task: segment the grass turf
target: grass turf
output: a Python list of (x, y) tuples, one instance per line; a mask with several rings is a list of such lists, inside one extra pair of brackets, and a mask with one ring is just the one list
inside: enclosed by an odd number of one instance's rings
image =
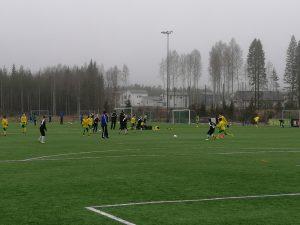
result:
[[(38, 142), (38, 129), (30, 125), (26, 136), (22, 135), (18, 124), (10, 124), (8, 137), (0, 136), (0, 194), (0, 225), (31, 225), (35, 224), (48, 225), (113, 225), (118, 223), (89, 211), (84, 208), (93, 205), (97, 205), (166, 200), (194, 199), (216, 197), (256, 195), (287, 193), (300, 193), (300, 185), (300, 166), (299, 129), (271, 127), (234, 127), (230, 129), (236, 137), (227, 137), (223, 140), (205, 141), (206, 125), (199, 128), (192, 126), (176, 126), (170, 131), (164, 125), (160, 132), (144, 131), (132, 131), (127, 135), (119, 135), (117, 131), (110, 131), (110, 139), (105, 141), (100, 138), (100, 134), (82, 136), (79, 124), (48, 124), (47, 142), (44, 146)], [(204, 202), (135, 206), (112, 208), (103, 210), (136, 224), (155, 225), (161, 224), (172, 225), (228, 225), (238, 224), (243, 225), (300, 225), (300, 196), (274, 198), (239, 200), (231, 200)], [(37, 160), (22, 162), (6, 162), (2, 160), (17, 160), (50, 155), (58, 155)], [(214, 153), (228, 153), (237, 151), (239, 154), (226, 155)], [(174, 133), (179, 138), (173, 138)]]

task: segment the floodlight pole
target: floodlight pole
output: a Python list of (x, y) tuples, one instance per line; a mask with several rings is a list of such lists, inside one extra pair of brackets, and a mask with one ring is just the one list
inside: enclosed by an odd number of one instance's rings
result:
[(166, 103), (167, 111), (167, 123), (171, 122), (170, 121), (169, 116), (169, 88), (170, 84), (169, 67), (169, 37), (171, 33), (172, 35), (173, 31), (162, 31), (161, 33), (167, 36), (167, 88), (166, 92), (168, 93), (166, 93), (167, 97), (166, 95), (167, 105)]

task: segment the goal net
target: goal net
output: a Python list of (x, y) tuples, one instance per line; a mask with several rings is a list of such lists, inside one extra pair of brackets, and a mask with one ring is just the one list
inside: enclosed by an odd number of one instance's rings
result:
[(300, 110), (282, 110), (282, 114), (281, 118), (284, 122), (285, 125), (290, 125), (292, 127), (299, 127), (300, 125)]
[(179, 123), (180, 124), (190, 124), (195, 122), (195, 117), (196, 115), (194, 111), (187, 109), (183, 109), (179, 110), (172, 110), (172, 120), (173, 124)]
[(49, 110), (31, 110), (30, 113), (31, 116), (36, 116), (41, 117), (39, 116), (44, 116), (48, 117), (50, 114), (49, 115)]
[(132, 107), (128, 108), (129, 107), (125, 108), (127, 107), (123, 108), (122, 107), (120, 108), (114, 108), (114, 111), (116, 111), (117, 115), (121, 115), (119, 114), (123, 111), (126, 115), (132, 115), (133, 114), (133, 110)]

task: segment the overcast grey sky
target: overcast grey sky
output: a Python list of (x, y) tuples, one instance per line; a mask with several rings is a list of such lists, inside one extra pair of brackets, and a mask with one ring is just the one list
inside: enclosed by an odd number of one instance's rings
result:
[(42, 67), (58, 64), (78, 65), (88, 62), (91, 58), (107, 67), (115, 65), (121, 66), (125, 63), (129, 66), (131, 73), (131, 83), (135, 82), (151, 84), (159, 84), (158, 71), (158, 64), (166, 54), (166, 38), (159, 33), (163, 30), (167, 29), (175, 31), (171, 38), (171, 48), (176, 50), (180, 53), (188, 52), (196, 48), (200, 50), (203, 58), (203, 84), (208, 82), (207, 73), (209, 49), (218, 40), (229, 41), (233, 36), (243, 49), (245, 57), (251, 41), (257, 37), (261, 39), (264, 45), (267, 59), (271, 61), (282, 75), (284, 68), (285, 53), (292, 34), (299, 40), (300, 36), (300, 0), (294, 0), (0, 0), (0, 66), (10, 67), (14, 63), (36, 70)]

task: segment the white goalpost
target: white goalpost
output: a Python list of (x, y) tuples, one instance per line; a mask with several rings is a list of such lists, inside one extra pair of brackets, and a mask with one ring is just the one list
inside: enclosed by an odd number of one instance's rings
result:
[(300, 110), (282, 110), (281, 120), (285, 123), (283, 124), (290, 124), (291, 127), (300, 127)]
[(114, 112), (115, 110), (118, 116), (122, 111), (127, 115), (132, 115), (133, 114), (133, 110), (132, 107), (122, 107), (118, 108), (114, 108)]
[(184, 124), (190, 124), (192, 123), (192, 119), (193, 117), (194, 111), (193, 111), (189, 109), (176, 109), (172, 110), (172, 120), (173, 124), (179, 123)]

